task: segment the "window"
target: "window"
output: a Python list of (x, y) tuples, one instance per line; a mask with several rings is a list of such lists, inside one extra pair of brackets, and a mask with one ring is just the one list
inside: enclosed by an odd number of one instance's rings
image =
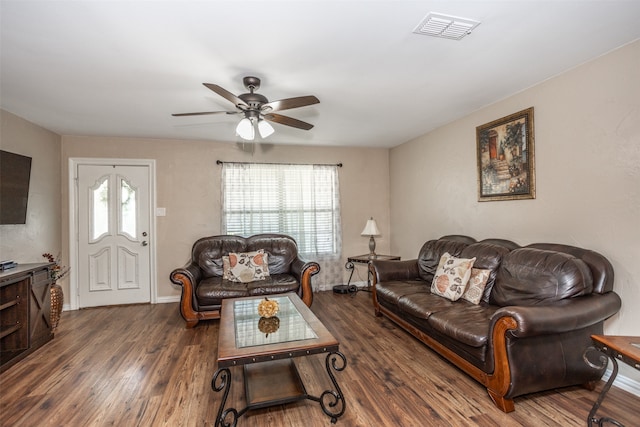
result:
[(91, 230), (90, 235), (90, 242), (94, 243), (109, 232), (109, 183), (108, 176), (101, 178), (91, 190), (90, 194), (91, 200), (91, 216), (92, 220), (90, 223)]
[(261, 233), (283, 233), (291, 236), (297, 241), (300, 254), (339, 256), (341, 243), (340, 234), (341, 227), (340, 220), (338, 173), (336, 165), (304, 165), (237, 163), (224, 163), (222, 169), (222, 230), (224, 234), (248, 236)]

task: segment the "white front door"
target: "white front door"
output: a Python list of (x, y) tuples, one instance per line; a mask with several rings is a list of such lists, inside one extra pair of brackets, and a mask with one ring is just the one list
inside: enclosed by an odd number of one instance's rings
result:
[(151, 289), (150, 282), (150, 205), (149, 200), (150, 194), (149, 171), (148, 166), (79, 164), (77, 177), (78, 223), (78, 304), (80, 308), (98, 306), (150, 302)]

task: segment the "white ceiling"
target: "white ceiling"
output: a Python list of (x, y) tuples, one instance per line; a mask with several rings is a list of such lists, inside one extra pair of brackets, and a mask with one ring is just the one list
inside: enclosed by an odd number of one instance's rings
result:
[[(234, 130), (239, 116), (223, 115), (172, 118), (171, 113), (234, 109), (231, 103), (203, 86), (203, 82), (218, 84), (236, 95), (245, 92), (241, 78), (252, 74), (263, 79), (259, 92), (271, 100), (314, 94), (321, 103), (281, 113), (316, 125), (310, 132), (275, 124), (276, 132), (266, 141), (279, 144), (386, 147), (395, 146), (570, 69), (640, 37), (640, 1), (274, 1), (56, 1), (2, 0), (0, 12), (0, 107), (61, 135), (90, 135), (237, 141)], [(430, 11), (482, 21), (472, 34), (459, 41), (413, 34), (413, 30)]]

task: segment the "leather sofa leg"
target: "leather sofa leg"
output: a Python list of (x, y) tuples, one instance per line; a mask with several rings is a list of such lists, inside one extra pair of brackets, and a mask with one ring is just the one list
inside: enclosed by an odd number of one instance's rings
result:
[(199, 323), (198, 320), (186, 320), (186, 328), (189, 329), (193, 328), (194, 327)]
[(514, 402), (512, 399), (508, 399), (503, 396), (501, 396), (489, 389), (487, 389), (488, 394), (496, 406), (501, 410), (506, 413), (511, 412), (515, 410)]

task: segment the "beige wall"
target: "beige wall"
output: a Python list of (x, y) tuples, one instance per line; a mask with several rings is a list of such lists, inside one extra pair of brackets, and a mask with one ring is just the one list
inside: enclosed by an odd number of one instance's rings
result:
[[(425, 240), (453, 233), (467, 234), (478, 239), (497, 237), (510, 239), (522, 245), (537, 242), (557, 242), (594, 249), (609, 258), (615, 269), (615, 291), (622, 297), (622, 310), (605, 324), (605, 333), (640, 336), (640, 40), (597, 59), (391, 150), (390, 155), (392, 251), (400, 253), (405, 258), (414, 258)], [(537, 196), (535, 200), (484, 202), (477, 202), (476, 127), (531, 106), (535, 107), (535, 143)]]
[[(339, 169), (341, 197), (343, 241), (343, 259), (339, 273), (345, 276), (344, 265), (347, 256), (366, 253), (368, 249), (368, 239), (359, 235), (369, 215), (375, 217), (383, 234), (377, 239), (380, 252), (389, 250), (388, 149), (336, 148), (272, 145), (257, 145), (253, 154), (244, 151), (235, 144), (201, 141), (65, 136), (63, 140), (63, 183), (68, 181), (67, 163), (69, 158), (133, 158), (156, 159), (157, 206), (166, 208), (166, 216), (157, 218), (157, 260), (158, 294), (160, 299), (179, 295), (179, 289), (168, 280), (171, 270), (182, 265), (188, 260), (192, 244), (197, 238), (220, 233), (220, 177), (221, 167), (216, 164), (217, 160), (238, 161), (308, 163), (343, 163), (343, 167)], [(68, 193), (66, 185), (63, 189), (63, 218), (68, 218)], [(68, 225), (64, 223), (63, 236), (68, 236)], [(65, 238), (65, 250), (68, 251), (68, 243)]]
[(0, 260), (11, 259), (19, 263), (45, 262), (42, 253), (49, 252), (55, 256), (61, 252), (61, 219), (60, 208), (61, 186), (60, 160), (61, 156), (61, 137), (4, 110), (0, 110), (0, 149), (31, 157), (32, 162), (26, 224), (8, 225), (0, 225)]

